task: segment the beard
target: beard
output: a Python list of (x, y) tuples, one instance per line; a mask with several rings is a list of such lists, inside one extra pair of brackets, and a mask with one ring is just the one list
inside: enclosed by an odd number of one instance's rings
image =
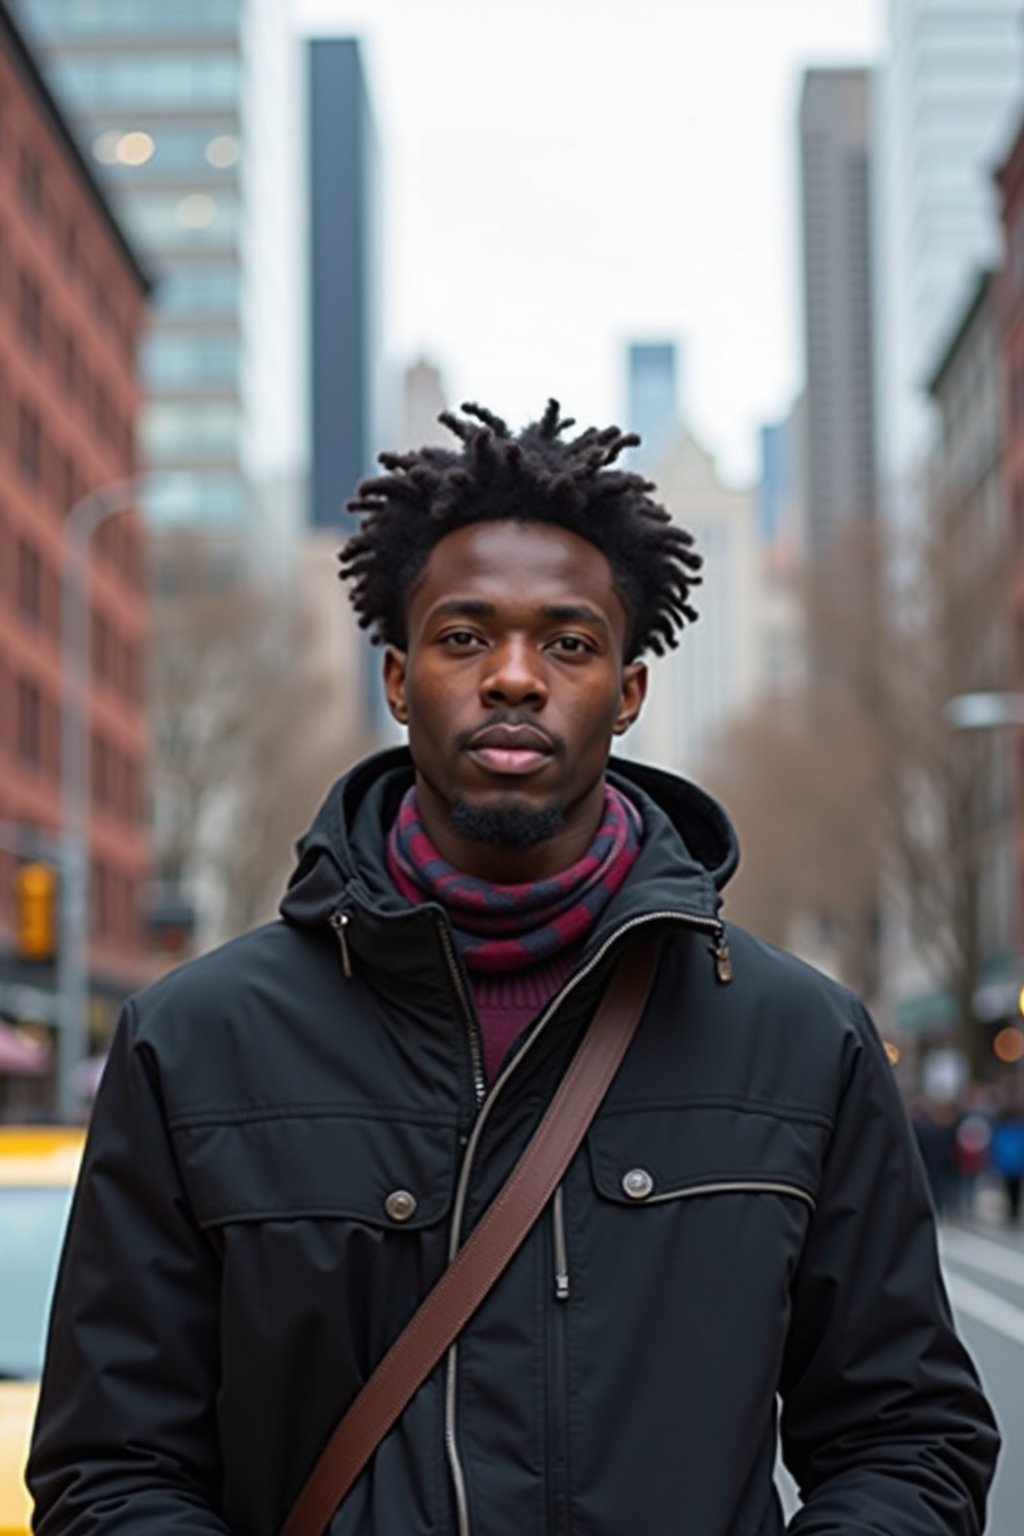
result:
[(450, 819), (453, 830), (470, 841), (506, 848), (529, 849), (551, 839), (565, 827), (564, 811), (554, 807), (532, 809), (512, 804), (487, 808), (474, 806), (464, 801), (456, 801), (450, 808)]

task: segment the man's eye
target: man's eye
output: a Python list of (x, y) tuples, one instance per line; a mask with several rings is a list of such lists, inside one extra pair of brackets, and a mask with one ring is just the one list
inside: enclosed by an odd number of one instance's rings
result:
[(455, 648), (465, 648), (474, 644), (480, 643), (478, 636), (471, 631), (449, 631), (441, 637), (442, 644)]
[(581, 636), (573, 635), (559, 636), (554, 643), (557, 648), (568, 654), (583, 654), (593, 651), (593, 646)]

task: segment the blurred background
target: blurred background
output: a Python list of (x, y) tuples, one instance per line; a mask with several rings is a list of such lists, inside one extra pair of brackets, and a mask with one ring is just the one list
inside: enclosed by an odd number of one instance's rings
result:
[(0, 22), (0, 1114), (78, 1116), (89, 1100), (121, 1001), (161, 969), (273, 914), (293, 845), (329, 781), (388, 735), (374, 654), (359, 636), (336, 578), (335, 553), (352, 525), (343, 503), (379, 449), (444, 439), (437, 411), (470, 397), (526, 421), (554, 394), (583, 422), (617, 420), (644, 437), (635, 456), (707, 556), (702, 621), (662, 666), (631, 751), (706, 781), (732, 809), (746, 854), (728, 911), (836, 974), (869, 997), (904, 1090), (934, 1102), (1014, 1095), (1024, 1054), (1024, 0), (489, 0), (179, 0), (6, 0)]
[(1024, 1118), (1024, 0), (14, 0), (0, 0), (0, 1120), (83, 1119), (122, 1000), (167, 967), (273, 914), (297, 838), (328, 784), (357, 756), (389, 739), (373, 654), (350, 619), (334, 556), (352, 524), (342, 505), (379, 450), (444, 439), (437, 411), (470, 398), (525, 422), (554, 394), (582, 424), (617, 421), (644, 437), (634, 456), (707, 557), (701, 621), (660, 665), (630, 752), (705, 781), (734, 814), (745, 856), (726, 911), (865, 993), (910, 1106), (939, 1208), (999, 1230), (999, 1242), (961, 1234), (949, 1271), (983, 1359), (1024, 1338), (1024, 1254), (1004, 1237), (1019, 1222)]

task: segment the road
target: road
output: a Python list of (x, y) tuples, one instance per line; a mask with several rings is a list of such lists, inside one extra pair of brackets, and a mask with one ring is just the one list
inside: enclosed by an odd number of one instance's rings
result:
[(947, 1224), (942, 1233), (942, 1251), (948, 1289), (962, 1335), (970, 1348), (994, 1407), (1005, 1442), (991, 1498), (987, 1536), (1020, 1536), (1024, 1528), (1024, 1231), (1008, 1231), (1000, 1224), (996, 1210), (989, 1210), (985, 1219), (967, 1226)]

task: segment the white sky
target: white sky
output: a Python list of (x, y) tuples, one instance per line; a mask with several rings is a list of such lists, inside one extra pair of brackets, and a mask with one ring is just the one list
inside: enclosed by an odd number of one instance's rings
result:
[(583, 424), (624, 419), (626, 340), (672, 338), (685, 344), (684, 393), (688, 418), (732, 479), (753, 479), (757, 468), (757, 426), (785, 414), (802, 377), (796, 132), (800, 73), (808, 64), (871, 61), (881, 45), (880, 0), (291, 0), (303, 32), (361, 36), (380, 143), (384, 199), (384, 321), (387, 358), (398, 366), (423, 353), (441, 366), (450, 399), (478, 398), (517, 423), (536, 416), (551, 393)]

